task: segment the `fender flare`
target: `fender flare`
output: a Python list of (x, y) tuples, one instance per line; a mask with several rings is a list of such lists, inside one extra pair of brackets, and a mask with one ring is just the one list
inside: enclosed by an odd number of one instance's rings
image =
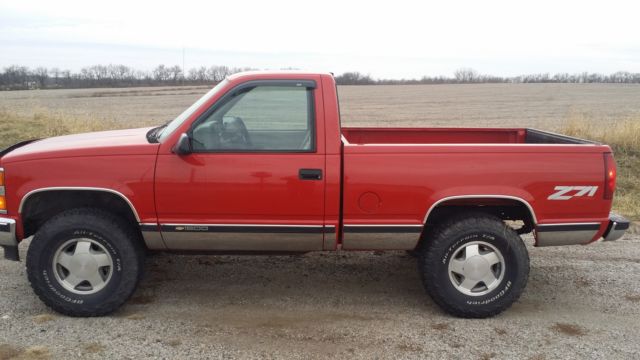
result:
[(428, 218), (435, 208), (442, 203), (452, 200), (463, 199), (501, 199), (518, 201), (519, 202), (526, 206), (529, 211), (534, 226), (538, 223), (537, 218), (535, 212), (533, 208), (529, 202), (519, 197), (507, 195), (503, 195), (487, 194), (483, 195), (477, 194), (472, 195), (462, 195), (450, 196), (442, 198), (434, 202), (427, 212), (423, 220), (423, 224), (426, 224)]
[(123, 199), (128, 205), (133, 213), (136, 220), (140, 223), (140, 218), (137, 211), (132, 203), (125, 195), (118, 191), (111, 189), (107, 188), (89, 187), (46, 187), (32, 190), (25, 194), (21, 199), (18, 211), (21, 215), (22, 214), (24, 206), (29, 197), (37, 193), (51, 191), (76, 191), (99, 192), (104, 192), (113, 194)]

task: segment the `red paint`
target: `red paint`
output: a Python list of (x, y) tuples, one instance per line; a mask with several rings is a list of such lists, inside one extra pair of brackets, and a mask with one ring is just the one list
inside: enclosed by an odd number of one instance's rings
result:
[[(450, 196), (471, 195), (500, 195), (516, 197), (528, 202), (534, 210), (539, 224), (586, 222), (603, 223), (599, 236), (607, 223), (612, 201), (604, 196), (616, 183), (604, 172), (615, 169), (612, 158), (603, 162), (611, 149), (604, 145), (565, 145), (525, 144), (526, 129), (451, 129), (341, 128), (335, 83), (330, 74), (288, 73), (245, 73), (232, 76), (221, 91), (204, 103), (175, 131), (159, 144), (148, 144), (143, 129), (82, 134), (46, 139), (19, 148), (4, 156), (0, 161), (6, 175), (8, 216), (18, 220), (18, 235), (23, 234), (18, 207), (24, 196), (33, 190), (45, 187), (96, 187), (116, 190), (126, 196), (136, 209), (142, 223), (281, 224), (422, 224), (429, 209), (440, 200)], [(317, 128), (317, 152), (296, 154), (256, 153), (194, 154), (179, 157), (171, 151), (181, 134), (187, 131), (194, 120), (233, 87), (247, 81), (269, 79), (314, 80), (317, 84), (314, 94)], [(547, 201), (555, 186), (599, 186), (595, 196), (574, 198), (568, 201)], [(299, 168), (323, 169), (323, 181), (303, 181), (298, 178)], [(340, 194), (344, 176), (343, 219), (340, 215)], [(339, 245), (340, 231), (328, 241)]]

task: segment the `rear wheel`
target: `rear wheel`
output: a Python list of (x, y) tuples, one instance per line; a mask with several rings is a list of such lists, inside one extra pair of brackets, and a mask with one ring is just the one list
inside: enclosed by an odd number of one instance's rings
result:
[(419, 268), (425, 288), (436, 303), (447, 312), (458, 317), (482, 318), (496, 315), (511, 306), (519, 297), (526, 286), (529, 270), (529, 259), (526, 247), (518, 235), (499, 218), (480, 213), (471, 213), (451, 219), (432, 230), (426, 244), (420, 249)]
[(110, 213), (97, 209), (74, 209), (61, 213), (48, 221), (36, 232), (27, 254), (27, 268), (29, 280), (35, 292), (44, 303), (56, 311), (71, 316), (99, 316), (108, 314), (119, 308), (133, 293), (141, 277), (143, 269), (143, 251), (135, 233), (127, 223)]

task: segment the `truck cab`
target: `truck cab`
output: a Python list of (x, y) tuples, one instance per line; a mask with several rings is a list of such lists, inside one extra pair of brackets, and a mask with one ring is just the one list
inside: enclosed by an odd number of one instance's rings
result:
[(315, 251), (335, 248), (339, 223), (340, 183), (340, 145), (337, 111), (331, 114), (325, 106), (324, 96), (336, 96), (324, 93), (326, 88), (336, 89), (329, 74), (293, 74), (286, 77), (252, 73), (231, 77), (217, 87), (208, 100), (211, 104), (195, 111), (181, 124), (170, 123), (158, 136), (159, 146), (155, 177), (156, 189), (155, 195), (157, 214), (147, 228), (154, 232), (153, 225), (159, 223), (166, 249), (179, 250), (276, 251)]

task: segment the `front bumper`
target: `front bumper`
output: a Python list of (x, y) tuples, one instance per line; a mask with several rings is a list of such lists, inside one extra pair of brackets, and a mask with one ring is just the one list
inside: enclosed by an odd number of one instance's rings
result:
[(18, 242), (16, 236), (16, 221), (12, 219), (6, 218), (0, 218), (0, 244), (4, 249), (4, 258), (10, 260), (19, 261)]
[(604, 241), (612, 241), (620, 239), (625, 233), (629, 229), (630, 221), (623, 217), (617, 214), (610, 214), (609, 223), (607, 228), (604, 233), (603, 237)]

